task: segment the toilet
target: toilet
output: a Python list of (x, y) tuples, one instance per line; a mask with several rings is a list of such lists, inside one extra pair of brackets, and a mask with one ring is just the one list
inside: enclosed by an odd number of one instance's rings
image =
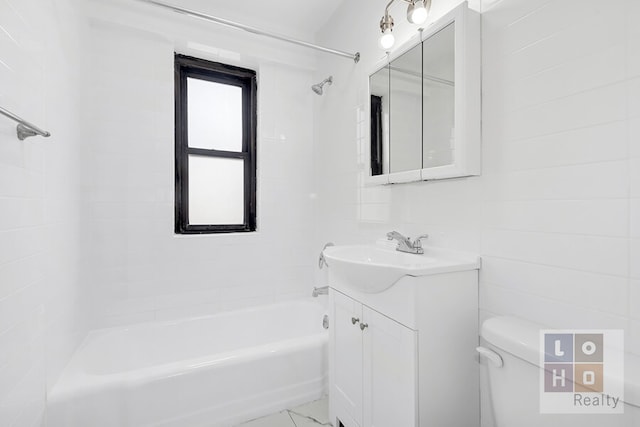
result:
[[(482, 346), (477, 349), (483, 363), (487, 368), (483, 390), (489, 390), (490, 406), (496, 427), (640, 427), (640, 357), (625, 353), (624, 358), (624, 414), (542, 414), (540, 410), (540, 330), (546, 327), (514, 317), (504, 316), (487, 319), (483, 324), (481, 330)], [(484, 418), (490, 418), (487, 413)]]

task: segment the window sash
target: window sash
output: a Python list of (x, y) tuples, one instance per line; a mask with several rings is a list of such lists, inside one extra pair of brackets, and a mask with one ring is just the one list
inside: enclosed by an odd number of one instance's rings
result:
[[(182, 234), (224, 233), (235, 232), (250, 232), (256, 230), (256, 165), (257, 87), (255, 71), (176, 54), (175, 59), (175, 172), (175, 233)], [(229, 84), (242, 87), (242, 124), (243, 128), (242, 151), (229, 151), (188, 147), (187, 77), (225, 84)], [(189, 224), (189, 182), (188, 163), (189, 155), (240, 159), (244, 160), (244, 222), (240, 224)]]

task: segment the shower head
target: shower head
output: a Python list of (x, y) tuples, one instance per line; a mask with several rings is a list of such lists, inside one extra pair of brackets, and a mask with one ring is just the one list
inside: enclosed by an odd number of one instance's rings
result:
[(312, 89), (316, 94), (321, 95), (323, 94), (323, 87), (327, 82), (330, 86), (331, 85), (333, 80), (332, 76), (329, 76), (329, 77), (325, 79), (321, 82), (312, 86)]

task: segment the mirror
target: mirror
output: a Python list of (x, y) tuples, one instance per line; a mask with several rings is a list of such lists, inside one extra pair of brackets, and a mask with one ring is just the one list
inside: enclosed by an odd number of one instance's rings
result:
[(368, 184), (393, 183), (476, 175), (480, 174), (480, 25), (479, 15), (471, 10), (463, 3), (426, 29), (417, 45), (401, 49), (399, 53), (390, 55), (389, 60), (369, 77), (370, 96), (370, 161), (371, 165)]
[(421, 169), (422, 163), (421, 157), (422, 147), (422, 46), (418, 45), (391, 62), (390, 67), (390, 132), (390, 140), (394, 142), (389, 146), (389, 169), (391, 173), (408, 171)]
[(455, 118), (454, 114), (455, 98), (455, 56), (454, 52), (455, 28), (455, 23), (451, 23), (442, 30), (432, 36), (422, 44), (423, 52), (423, 96), (423, 130), (422, 153), (422, 168), (427, 168), (448, 165), (453, 162), (453, 152), (454, 144), (452, 140), (455, 136)]
[(371, 108), (370, 131), (371, 175), (389, 174), (389, 168), (388, 156), (389, 150), (389, 125), (390, 77), (389, 66), (386, 66), (370, 76), (370, 102)]

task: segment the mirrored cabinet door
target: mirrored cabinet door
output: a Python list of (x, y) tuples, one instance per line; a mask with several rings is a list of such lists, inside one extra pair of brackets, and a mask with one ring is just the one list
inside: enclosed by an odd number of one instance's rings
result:
[(423, 79), (422, 83), (423, 133), (422, 168), (430, 168), (453, 164), (455, 152), (455, 58), (454, 44), (455, 38), (455, 23), (452, 23), (432, 36), (422, 44), (423, 52)]
[(422, 47), (420, 43), (390, 63), (390, 138), (392, 142), (390, 146), (390, 173), (395, 173), (419, 170), (422, 166)]

